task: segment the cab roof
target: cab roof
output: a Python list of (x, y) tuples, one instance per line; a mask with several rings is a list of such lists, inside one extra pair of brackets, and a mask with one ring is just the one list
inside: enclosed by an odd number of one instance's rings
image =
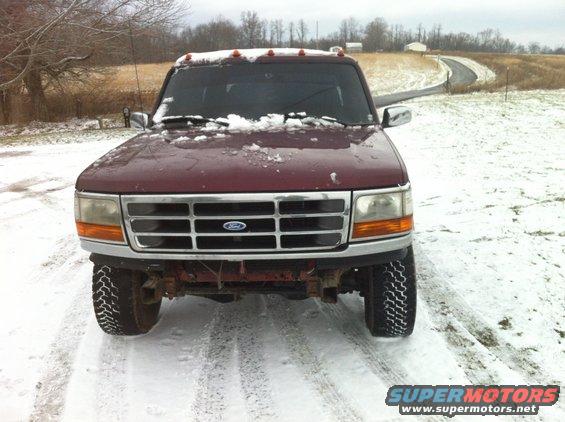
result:
[(287, 48), (253, 48), (255, 49), (228, 50), (224, 50), (196, 53), (188, 53), (178, 58), (175, 63), (175, 67), (202, 64), (210, 64), (219, 63), (225, 60), (234, 59), (245, 60), (249, 62), (253, 62), (261, 57), (296, 57), (300, 56), (311, 57), (344, 57), (343, 51), (333, 52), (311, 49)]

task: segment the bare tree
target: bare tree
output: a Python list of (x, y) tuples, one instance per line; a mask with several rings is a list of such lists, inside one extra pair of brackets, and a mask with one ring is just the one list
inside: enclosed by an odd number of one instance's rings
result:
[(528, 52), (531, 54), (539, 54), (541, 50), (541, 46), (540, 45), (538, 42), (530, 42), (528, 45)]
[(424, 30), (422, 23), (419, 23), (417, 29), (417, 41), (422, 43), (425, 32), (425, 28)]
[(219, 50), (235, 48), (238, 39), (240, 35), (239, 28), (230, 20), (220, 15), (216, 17), (210, 22), (197, 25), (193, 28), (186, 28), (180, 33), (183, 40), (188, 46), (188, 50), (193, 52)]
[(308, 26), (304, 20), (305, 19), (300, 19), (297, 23), (296, 28), (296, 32), (298, 41), (300, 45), (300, 47), (304, 47), (305, 46), (306, 38), (308, 34), (309, 31)]
[(261, 42), (263, 35), (263, 21), (259, 17), (257, 12), (253, 11), (246, 11), (241, 14), (241, 24), (240, 29), (241, 33), (242, 41), (245, 47), (252, 48), (259, 46)]
[(271, 40), (271, 44), (277, 47), (282, 47), (283, 45), (284, 33), (285, 35), (284, 23), (282, 19), (278, 19), (276, 20), (272, 20), (270, 23)]
[(386, 22), (383, 18), (376, 18), (367, 24), (365, 29), (364, 48), (368, 51), (375, 51), (385, 49), (386, 45), (388, 26)]
[(180, 15), (178, 2), (169, 0), (0, 0), (0, 43), (3, 47), (0, 51), (0, 92), (23, 83), (31, 100), (34, 119), (47, 120), (49, 116), (44, 89), (46, 79), (56, 81), (64, 77), (80, 78), (89, 68), (84, 64), (95, 52), (107, 48), (117, 39), (131, 32), (136, 35), (163, 25), (172, 24)]
[(345, 18), (340, 23), (338, 33), (339, 31), (339, 39), (341, 44), (344, 45), (349, 41), (349, 35), (348, 22)]
[(294, 47), (294, 38), (295, 26), (294, 22), (290, 21), (288, 25), (289, 39), (289, 47)]
[(339, 30), (340, 40), (343, 44), (350, 41), (359, 41), (361, 37), (361, 26), (358, 20), (351, 16), (350, 18), (344, 19), (340, 22)]

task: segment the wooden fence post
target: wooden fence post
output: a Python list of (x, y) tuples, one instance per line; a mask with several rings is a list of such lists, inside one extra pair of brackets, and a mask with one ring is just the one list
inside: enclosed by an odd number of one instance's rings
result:
[(507, 67), (506, 70), (506, 81), (505, 96), (505, 100), (506, 102), (508, 97), (508, 93), (509, 75), (509, 67)]

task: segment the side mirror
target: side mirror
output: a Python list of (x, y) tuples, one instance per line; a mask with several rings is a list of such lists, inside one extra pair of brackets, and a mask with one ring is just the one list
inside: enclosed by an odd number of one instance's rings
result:
[(411, 110), (406, 107), (402, 106), (396, 106), (392, 107), (389, 107), (384, 110), (382, 124), (383, 128), (394, 127), (402, 125), (410, 122), (412, 118)]
[(146, 129), (149, 125), (149, 116), (147, 113), (137, 112), (132, 112), (130, 118), (131, 126), (136, 129), (138, 130), (142, 130)]

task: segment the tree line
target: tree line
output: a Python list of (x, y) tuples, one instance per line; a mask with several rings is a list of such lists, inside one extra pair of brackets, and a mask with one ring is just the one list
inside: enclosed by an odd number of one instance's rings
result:
[[(195, 52), (235, 48), (276, 47), (298, 47), (328, 49), (332, 46), (344, 46), (348, 42), (362, 42), (365, 52), (388, 51), (402, 51), (405, 45), (414, 41), (422, 42), (434, 50), (485, 52), (502, 53), (565, 54), (564, 46), (553, 49), (535, 42), (525, 45), (517, 43), (505, 37), (496, 29), (485, 29), (475, 34), (444, 31), (440, 23), (427, 28), (420, 24), (415, 28), (406, 28), (401, 25), (388, 23), (384, 18), (376, 17), (364, 26), (357, 18), (351, 17), (342, 20), (334, 32), (318, 36), (315, 22), (307, 22), (303, 19), (286, 22), (281, 19), (263, 20), (256, 11), (244, 11), (237, 23), (220, 15), (207, 22), (181, 28), (178, 32), (169, 34), (163, 42), (153, 46), (158, 50), (171, 53), (170, 58), (187, 51)], [(162, 56), (156, 51), (150, 52), (152, 47), (145, 47), (144, 60), (152, 60)], [(146, 40), (141, 42), (147, 46)]]

